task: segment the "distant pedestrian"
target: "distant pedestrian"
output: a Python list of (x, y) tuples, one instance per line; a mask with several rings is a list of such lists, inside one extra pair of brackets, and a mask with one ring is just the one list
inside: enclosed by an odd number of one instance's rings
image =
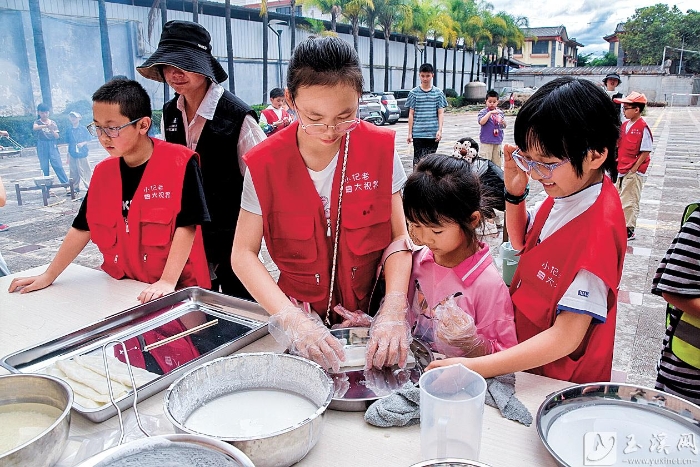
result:
[(505, 114), (498, 106), (499, 94), (494, 90), (488, 90), (485, 103), (486, 107), (480, 111), (477, 118), (478, 122), (481, 127), (480, 134), (480, 144), (481, 142), (480, 156), (485, 159), (490, 160), (500, 167), (502, 166), (503, 139), (504, 135), (503, 129), (506, 127)]
[(695, 202), (686, 209), (681, 229), (674, 239), (665, 256), (660, 263), (652, 283), (652, 293), (662, 296), (669, 304), (667, 311), (667, 328), (656, 381), (656, 388), (682, 397), (695, 404), (700, 404), (700, 344), (697, 339), (700, 334), (700, 210)]
[(440, 89), (433, 86), (434, 67), (430, 64), (425, 62), (419, 69), (420, 85), (410, 90), (405, 106), (409, 109), (408, 124), (408, 135), (407, 140), (409, 144), (413, 143), (414, 149), (413, 168), (417, 165), (421, 158), (428, 154), (435, 153), (441, 140), (442, 136), (444, 113), (447, 103), (444, 93)]
[[(0, 253), (0, 277), (10, 274), (10, 271), (4, 259)], [(0, 207), (3, 207), (6, 203), (6, 193), (3, 182), (1, 177), (0, 179)], [(8, 231), (9, 227), (4, 224), (0, 224), (0, 232)], [(7, 135), (7, 132), (1, 132), (4, 133)]]
[(37, 155), (39, 159), (41, 169), (44, 176), (49, 176), (49, 163), (53, 168), (55, 173), (61, 183), (67, 183), (68, 179), (63, 168), (59, 151), (56, 142), (59, 137), (59, 131), (55, 122), (49, 118), (50, 109), (48, 105), (41, 103), (37, 106), (38, 115), (37, 119), (33, 124), (33, 128), (37, 141)]
[(285, 101), (284, 92), (281, 88), (274, 88), (269, 92), (270, 105), (262, 111), (260, 116), (261, 128), (263, 123), (267, 124), (272, 129), (265, 133), (269, 136), (275, 134), (292, 123), (292, 118), (284, 108)]
[(515, 99), (513, 91), (510, 95), (509, 100), (509, 110), (513, 110), (515, 107)]
[[(604, 79), (602, 80), (608, 94), (613, 100), (623, 97), (622, 93), (616, 90), (621, 82), (620, 75), (614, 72), (606, 75)], [(617, 109), (623, 119), (625, 118), (620, 105), (616, 105)]]
[(625, 216), (628, 240), (635, 240), (635, 229), (638, 216), (641, 194), (646, 177), (646, 171), (649, 165), (653, 139), (650, 129), (641, 115), (647, 102), (646, 96), (637, 92), (631, 92), (626, 98), (614, 99), (614, 102), (622, 104), (624, 113), (627, 119), (621, 126), (618, 144), (618, 159), (617, 163), (618, 179), (616, 183), (620, 196)]
[(87, 159), (89, 152), (88, 143), (91, 139), (90, 135), (86, 127), (80, 125), (81, 115), (74, 111), (69, 113), (69, 119), (71, 123), (71, 127), (66, 131), (66, 138), (68, 145), (68, 159), (70, 174), (73, 184), (74, 192), (80, 192), (81, 180), (87, 191), (92, 175), (92, 171)]

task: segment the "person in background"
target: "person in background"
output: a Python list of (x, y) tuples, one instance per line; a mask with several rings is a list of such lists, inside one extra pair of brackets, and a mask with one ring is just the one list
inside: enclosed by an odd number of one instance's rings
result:
[[(602, 82), (605, 87), (606, 93), (614, 100), (623, 97), (622, 93), (615, 89), (621, 84), (621, 79), (619, 74), (614, 72), (606, 75)], [(615, 106), (623, 119), (625, 118), (620, 103)]]
[(514, 110), (515, 106), (515, 99), (514, 94), (512, 91), (509, 98), (509, 110)]
[[(315, 361), (327, 369), (338, 370), (345, 357), (343, 347), (328, 329), (331, 325), (371, 326), (366, 358), (367, 367), (405, 366), (411, 337), (407, 319), (408, 305), (406, 296), (411, 266), (410, 248), (400, 195), (406, 176), (395, 148), (395, 133), (357, 119), (358, 104), (364, 86), (358, 55), (349, 43), (337, 37), (310, 38), (297, 45), (289, 64), (286, 97), (297, 112), (298, 119), (286, 130), (255, 147), (245, 158), (248, 167), (231, 262), (235, 271), (254, 297), (271, 315), (268, 327), (272, 336), (291, 352)], [(369, 318), (373, 287), (380, 262), (384, 265), (386, 294), (374, 318)], [(279, 281), (274, 280), (258, 256), (263, 238), (272, 259), (279, 269)]]
[(261, 112), (260, 119), (261, 127), (263, 123), (268, 125), (272, 129), (267, 133), (268, 137), (277, 133), (291, 124), (292, 118), (284, 108), (285, 103), (284, 92), (281, 88), (274, 88), (269, 92), (270, 105)]
[[(540, 375), (576, 383), (607, 381), (611, 378), (618, 292), (627, 244), (623, 211), (614, 184), (616, 175), (615, 150), (619, 132), (619, 119), (613, 103), (600, 87), (588, 80), (565, 77), (548, 82), (537, 90), (521, 108), (515, 121), (514, 138), (518, 147), (505, 146), (506, 223), (511, 244), (521, 253), (510, 291), (514, 309), (518, 345), (483, 357), (448, 359), (431, 363), (428, 368), (460, 363), (486, 377), (527, 370)], [(541, 184), (548, 197), (528, 211), (525, 204), (530, 177)]]
[(167, 82), (176, 92), (175, 97), (164, 105), (161, 123), (161, 133), (166, 141), (183, 145), (199, 154), (205, 196), (211, 221), (203, 226), (204, 244), (212, 278), (212, 290), (237, 297), (251, 299), (251, 295), (232, 271), (230, 259), (243, 186), (244, 163), (242, 157), (257, 144), (267, 138), (258, 124), (256, 111), (220, 85), (229, 78), (217, 59), (213, 58), (210, 33), (202, 26), (191, 21), (172, 20), (164, 25), (157, 50), (137, 70), (142, 76), (156, 81)]
[(628, 241), (636, 239), (635, 230), (638, 216), (642, 190), (646, 179), (646, 174), (650, 161), (650, 155), (653, 148), (653, 137), (647, 124), (641, 116), (647, 102), (646, 96), (637, 92), (631, 92), (627, 97), (614, 99), (615, 103), (622, 104), (624, 114), (627, 119), (621, 126), (617, 152), (617, 169), (618, 175), (617, 186), (624, 212), (627, 229)]
[(79, 193), (81, 190), (81, 181), (86, 190), (88, 189), (92, 175), (92, 171), (87, 159), (89, 152), (88, 143), (91, 139), (89, 132), (84, 126), (80, 125), (81, 115), (77, 112), (73, 111), (69, 113), (69, 119), (71, 126), (66, 133), (66, 138), (68, 145), (68, 158), (70, 178), (73, 182), (74, 191)]
[(210, 287), (210, 279), (199, 226), (208, 220), (206, 204), (201, 192), (201, 178), (196, 154), (189, 149), (148, 137), (151, 120), (151, 102), (147, 92), (138, 82), (130, 80), (110, 80), (92, 95), (94, 121), (90, 126), (91, 132), (110, 155), (96, 166), (89, 191), (84, 198), (79, 211), (56, 255), (45, 272), (38, 276), (13, 278), (8, 291), (32, 292), (50, 286), (91, 240), (103, 255), (102, 269), (114, 279), (129, 278), (149, 284), (137, 298), (142, 303), (158, 298), (179, 288), (191, 286)]
[[(6, 192), (1, 176), (0, 178), (0, 207), (4, 207), (6, 203), (7, 195), (6, 197)], [(0, 253), (0, 277), (7, 275), (11, 273), (4, 259)], [(4, 224), (0, 224), (0, 231), (8, 231), (8, 226)]]
[(413, 336), (430, 345), (432, 349), (449, 357), (475, 357), (490, 354), (517, 344), (512, 304), (508, 289), (493, 262), (488, 245), (478, 240), (477, 228), (484, 220), (485, 210), (479, 178), (472, 170), (466, 156), (454, 155), (450, 156), (435, 154), (424, 157), (408, 179), (403, 192), (403, 204), (408, 223), (409, 233), (415, 245), (424, 245), (413, 251), (413, 265), (408, 298), (411, 305), (409, 315)]
[(477, 120), (480, 126), (480, 155), (483, 159), (490, 160), (500, 167), (502, 167), (502, 158), (504, 133), (503, 130), (506, 126), (505, 114), (498, 106), (499, 96), (495, 90), (488, 90), (485, 103), (487, 106), (478, 113)]
[[(41, 169), (44, 176), (49, 176), (49, 163), (53, 169), (61, 184), (62, 183), (68, 183), (68, 178), (63, 168), (60, 154), (56, 142), (59, 137), (59, 131), (55, 122), (49, 118), (50, 109), (48, 105), (41, 103), (37, 106), (38, 118), (33, 124), (33, 129), (37, 142), (37, 155), (39, 159)], [(70, 194), (68, 190), (66, 193)]]
[(700, 404), (700, 343), (697, 339), (700, 335), (700, 211), (696, 202), (686, 210), (680, 231), (673, 240), (665, 256), (661, 261), (652, 282), (652, 293), (661, 296), (669, 303), (667, 318), (667, 328), (660, 360), (656, 382), (656, 389), (677, 395), (695, 404)]
[(444, 110), (448, 105), (443, 91), (433, 86), (434, 69), (432, 64), (426, 63), (419, 67), (420, 85), (411, 90), (407, 98), (405, 106), (409, 109), (407, 142), (413, 145), (414, 149), (413, 168), (417, 165), (421, 158), (428, 154), (435, 153), (442, 138), (442, 133), (444, 117)]

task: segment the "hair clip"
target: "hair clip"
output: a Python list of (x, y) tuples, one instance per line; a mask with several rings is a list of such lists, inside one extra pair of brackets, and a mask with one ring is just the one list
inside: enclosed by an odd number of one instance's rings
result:
[(468, 140), (463, 142), (455, 142), (453, 150), (451, 157), (464, 160), (471, 163), (476, 156), (477, 158), (477, 151), (471, 147), (471, 144)]

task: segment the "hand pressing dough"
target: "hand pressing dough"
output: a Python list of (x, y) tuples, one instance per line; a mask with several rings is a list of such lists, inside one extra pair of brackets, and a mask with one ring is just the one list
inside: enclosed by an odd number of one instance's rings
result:
[[(364, 367), (366, 363), (366, 359), (367, 347), (364, 345), (344, 345), (345, 361), (341, 362), (340, 369), (355, 367)], [(406, 364), (406, 368), (412, 368), (415, 364), (415, 358), (412, 352), (409, 349)]]

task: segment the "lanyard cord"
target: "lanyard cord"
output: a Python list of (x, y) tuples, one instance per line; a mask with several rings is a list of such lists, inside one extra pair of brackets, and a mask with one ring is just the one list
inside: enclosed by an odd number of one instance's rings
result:
[(330, 315), (333, 296), (334, 285), (337, 262), (337, 254), (339, 239), (340, 219), (343, 194), (345, 182), (346, 168), (348, 156), (350, 132), (346, 132), (345, 145), (342, 168), (341, 174), (340, 187), (336, 224), (333, 249), (333, 255), (330, 285), (329, 299), (325, 319), (325, 324), (330, 327)]

